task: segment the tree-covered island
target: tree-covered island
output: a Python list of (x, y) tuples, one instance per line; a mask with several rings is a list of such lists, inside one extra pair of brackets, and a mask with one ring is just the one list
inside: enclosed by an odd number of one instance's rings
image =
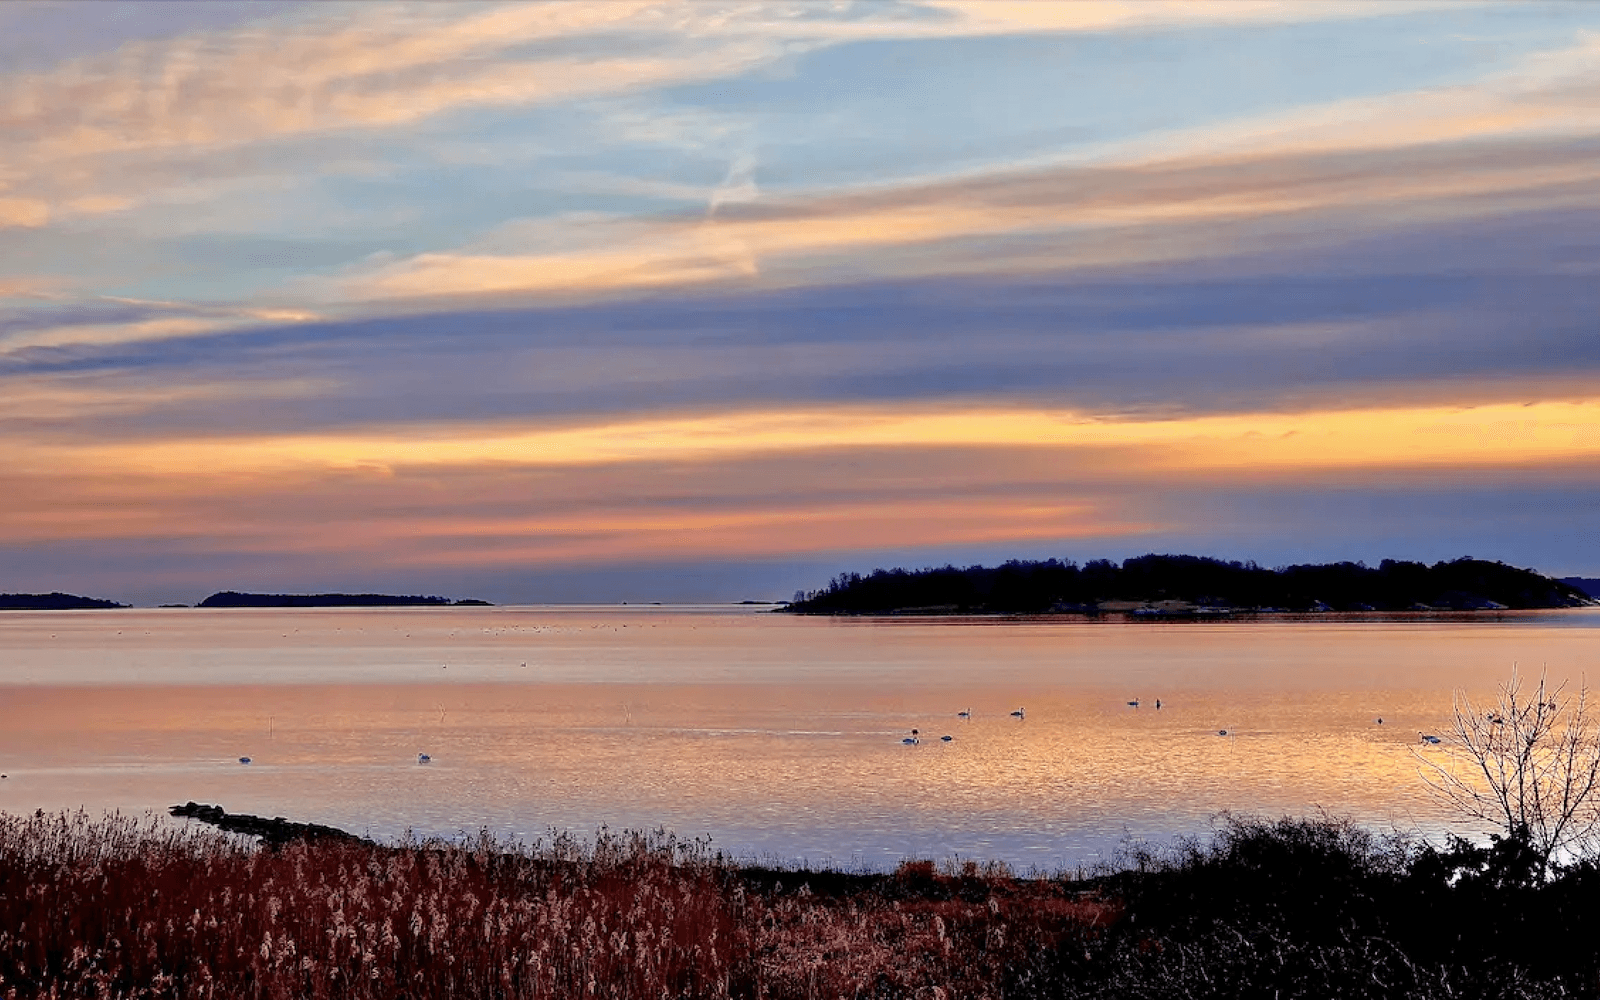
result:
[(1385, 559), (1375, 568), (1360, 562), (1292, 565), (1275, 568), (1202, 556), (1149, 554), (1117, 563), (1104, 559), (1087, 562), (1011, 560), (996, 567), (983, 566), (877, 570), (869, 574), (840, 574), (824, 588), (807, 593), (784, 610), (808, 614), (1036, 614), (1053, 613), (1218, 614), (1233, 611), (1464, 611), (1576, 607), (1596, 603), (1579, 588), (1531, 570), (1468, 557), (1431, 564)]
[(0, 594), (0, 610), (72, 610), (125, 608), (127, 605), (108, 600), (84, 597), (57, 592), (46, 594), (33, 594), (11, 593)]
[(377, 594), (266, 594), (226, 591), (212, 594), (196, 606), (203, 608), (316, 608), (339, 607), (416, 607), (489, 606), (490, 602), (471, 599), (454, 600), (438, 596), (404, 596)]

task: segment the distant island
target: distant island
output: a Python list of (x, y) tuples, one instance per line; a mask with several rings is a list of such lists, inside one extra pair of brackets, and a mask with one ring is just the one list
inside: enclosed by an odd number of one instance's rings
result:
[(1580, 586), (1502, 563), (1466, 558), (1429, 564), (1385, 559), (1375, 568), (1359, 562), (1293, 565), (1275, 568), (1202, 556), (1149, 554), (1117, 563), (1101, 559), (1080, 565), (1070, 561), (1009, 561), (997, 567), (982, 566), (876, 570), (869, 574), (840, 574), (824, 589), (810, 591), (780, 611), (805, 614), (1015, 614), (1120, 612), (1138, 615), (1214, 615), (1232, 612), (1403, 611), (1465, 611), (1577, 607), (1596, 603)]
[(470, 599), (456, 600), (435, 596), (404, 596), (373, 594), (322, 594), (306, 595), (245, 593), (225, 591), (211, 595), (195, 606), (202, 608), (310, 608), (343, 607), (492, 606), (490, 602)]
[(1562, 577), (1559, 581), (1579, 590), (1593, 598), (1600, 598), (1600, 578), (1570, 577)]
[(48, 594), (0, 594), (0, 610), (57, 610), (110, 609), (125, 608), (129, 606), (112, 601), (78, 596), (56, 592)]

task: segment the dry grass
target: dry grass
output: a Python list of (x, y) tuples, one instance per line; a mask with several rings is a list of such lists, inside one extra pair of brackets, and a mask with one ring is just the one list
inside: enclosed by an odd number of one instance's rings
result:
[(563, 836), (532, 845), (506, 844), (486, 835), (465, 843), (422, 841), (388, 847), (319, 841), (266, 850), (206, 829), (176, 826), (163, 818), (39, 813), (30, 817), (0, 816), (0, 997), (444, 998), (687, 997), (997, 997), (1039, 955), (1054, 953), (1068, 940), (1092, 940), (1116, 915), (1113, 908), (1050, 880), (1014, 878), (1002, 868), (937, 869), (931, 862), (910, 862), (890, 877), (795, 871), (754, 876), (713, 853), (705, 841), (681, 841), (667, 834), (601, 833), (591, 845)]

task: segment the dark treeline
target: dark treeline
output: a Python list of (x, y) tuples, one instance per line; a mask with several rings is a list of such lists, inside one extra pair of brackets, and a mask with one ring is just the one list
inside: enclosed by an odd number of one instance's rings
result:
[(303, 595), (246, 593), (224, 591), (209, 596), (197, 606), (204, 608), (311, 608), (334, 607), (404, 607), (427, 606), (486, 606), (488, 602), (473, 600), (453, 600), (437, 596), (401, 596), (374, 594), (325, 594)]
[(66, 610), (123, 608), (128, 606), (113, 601), (90, 598), (56, 592), (48, 594), (0, 594), (0, 610)]
[(1401, 835), (1379, 836), (1346, 821), (1226, 819), (1212, 841), (1193, 840), (1171, 851), (1137, 852), (1123, 859), (1124, 870), (1096, 882), (1103, 896), (1121, 903), (1122, 915), (1098, 948), (1056, 952), (1060, 964), (1042, 972), (1062, 996), (1217, 997), (1540, 997), (1595, 996), (1600, 988), (1600, 953), (1592, 946), (1600, 927), (1600, 868), (1586, 859), (1542, 873), (1539, 858), (1524, 834), (1495, 838), (1485, 847), (1454, 837), (1440, 847)]
[(787, 610), (803, 613), (887, 613), (896, 611), (1026, 613), (1092, 611), (1103, 601), (1184, 602), (1202, 608), (1352, 611), (1434, 609), (1471, 610), (1499, 608), (1523, 609), (1580, 606), (1589, 600), (1578, 587), (1502, 563), (1466, 558), (1429, 564), (1385, 559), (1377, 568), (1358, 562), (1294, 565), (1269, 570), (1254, 563), (1195, 556), (1150, 554), (1117, 564), (1107, 559), (1087, 562), (1013, 560), (996, 567), (897, 569), (839, 575), (826, 588), (808, 593)]

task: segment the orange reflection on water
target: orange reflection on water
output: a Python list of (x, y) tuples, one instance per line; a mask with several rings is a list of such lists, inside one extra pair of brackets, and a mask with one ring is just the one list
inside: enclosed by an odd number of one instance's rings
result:
[(664, 825), (738, 852), (887, 864), (905, 853), (997, 858), (1049, 868), (1109, 852), (1125, 832), (1159, 838), (1200, 830), (1216, 811), (1304, 814), (1319, 808), (1401, 828), (1461, 828), (1429, 798), (1416, 773), (1416, 730), (1442, 726), (1453, 686), (1487, 690), (1519, 659), (1547, 660), (1556, 676), (1581, 673), (1599, 616), (1509, 616), (1499, 623), (1321, 621), (1152, 625), (1073, 621), (866, 622), (662, 609), (493, 608), (386, 611), (113, 613), (0, 620), (0, 808), (13, 811), (81, 805), (141, 810), (192, 799), (389, 835), (407, 828), (448, 834), (484, 826), (512, 834)]

